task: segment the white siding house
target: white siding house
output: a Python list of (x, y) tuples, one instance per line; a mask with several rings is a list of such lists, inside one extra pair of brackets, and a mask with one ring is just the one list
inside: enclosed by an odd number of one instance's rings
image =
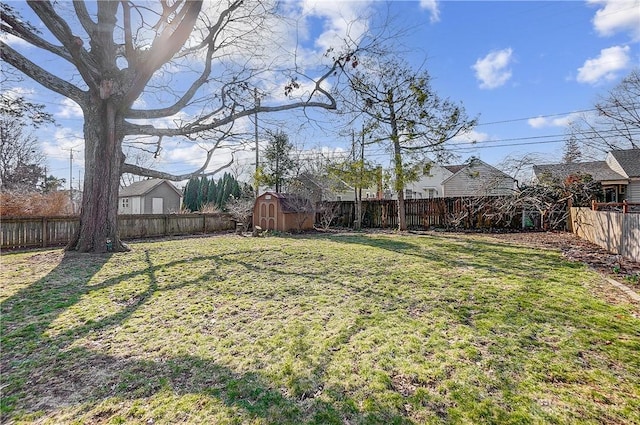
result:
[[(406, 184), (405, 191), (405, 199), (422, 199), (448, 197), (500, 196), (513, 194), (517, 182), (513, 178), (492, 166), (478, 159), (473, 159), (467, 164), (442, 166), (431, 162), (428, 172), (417, 181)], [(397, 199), (397, 194), (390, 192), (388, 198)]]
[(516, 188), (516, 180), (503, 172), (478, 159), (473, 159), (466, 166), (462, 167), (451, 176), (442, 182), (444, 195), (446, 197), (494, 196), (512, 195)]

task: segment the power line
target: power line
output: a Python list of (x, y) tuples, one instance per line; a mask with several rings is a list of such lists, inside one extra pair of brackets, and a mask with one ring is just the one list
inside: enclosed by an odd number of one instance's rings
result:
[(477, 124), (476, 127), (490, 125), (526, 121), (533, 119), (540, 118), (547, 118), (559, 116), (563, 116), (581, 113), (597, 111), (597, 108), (591, 108), (589, 109), (577, 110), (570, 112), (557, 113), (553, 114), (540, 115), (529, 117), (518, 118), (498, 121)]

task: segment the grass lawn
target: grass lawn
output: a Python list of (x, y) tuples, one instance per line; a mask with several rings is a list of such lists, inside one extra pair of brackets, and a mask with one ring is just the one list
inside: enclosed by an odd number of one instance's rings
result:
[(107, 255), (70, 254), (55, 250), (3, 254), (0, 274), (2, 317), (2, 423), (89, 424), (388, 424), (577, 423), (640, 424), (640, 307), (605, 296), (601, 277), (578, 263), (567, 262), (556, 252), (510, 245), (485, 236), (348, 234), (255, 238), (232, 236), (135, 243), (131, 253)]

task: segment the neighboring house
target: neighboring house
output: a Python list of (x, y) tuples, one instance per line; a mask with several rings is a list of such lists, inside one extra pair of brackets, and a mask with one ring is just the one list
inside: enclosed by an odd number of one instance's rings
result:
[(155, 179), (150, 179), (137, 182), (125, 187), (119, 189), (119, 199), (118, 214), (166, 214), (179, 211), (182, 203), (182, 192), (167, 180)]
[(265, 230), (273, 230), (286, 232), (312, 229), (315, 221), (315, 214), (310, 200), (296, 195), (271, 192), (267, 192), (257, 197), (254, 207), (253, 214), (253, 226), (258, 226)]
[[(450, 197), (497, 196), (513, 194), (516, 187), (516, 180), (498, 169), (478, 159), (472, 159), (468, 164), (443, 166), (431, 163), (428, 171), (418, 181), (406, 184), (405, 191), (405, 199), (418, 199)], [(397, 199), (397, 194), (388, 191), (386, 198)]]
[(575, 163), (534, 165), (533, 170), (537, 181), (550, 177), (555, 179), (564, 180), (570, 175), (583, 174), (589, 175), (596, 181), (601, 182), (605, 195), (605, 202), (621, 202), (625, 200), (632, 202), (640, 202), (640, 149), (632, 149), (628, 150), (615, 150), (608, 153), (605, 161), (599, 161)]
[[(314, 202), (323, 201), (355, 201), (355, 189), (342, 180), (333, 179), (326, 177), (317, 177), (307, 173), (303, 173), (295, 179), (310, 193), (310, 197)], [(362, 188), (362, 199), (380, 199), (379, 192), (376, 187)]]

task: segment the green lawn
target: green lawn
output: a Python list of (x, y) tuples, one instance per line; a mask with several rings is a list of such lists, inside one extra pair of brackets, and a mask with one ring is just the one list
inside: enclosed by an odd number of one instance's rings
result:
[(3, 254), (0, 276), (2, 304), (2, 423), (277, 424), (387, 424), (578, 423), (640, 424), (640, 307), (604, 297), (602, 278), (582, 265), (565, 261), (558, 252), (509, 245), (489, 237), (452, 235), (347, 235), (250, 238), (227, 236), (132, 244), (132, 253), (108, 255), (66, 254), (59, 250)]

